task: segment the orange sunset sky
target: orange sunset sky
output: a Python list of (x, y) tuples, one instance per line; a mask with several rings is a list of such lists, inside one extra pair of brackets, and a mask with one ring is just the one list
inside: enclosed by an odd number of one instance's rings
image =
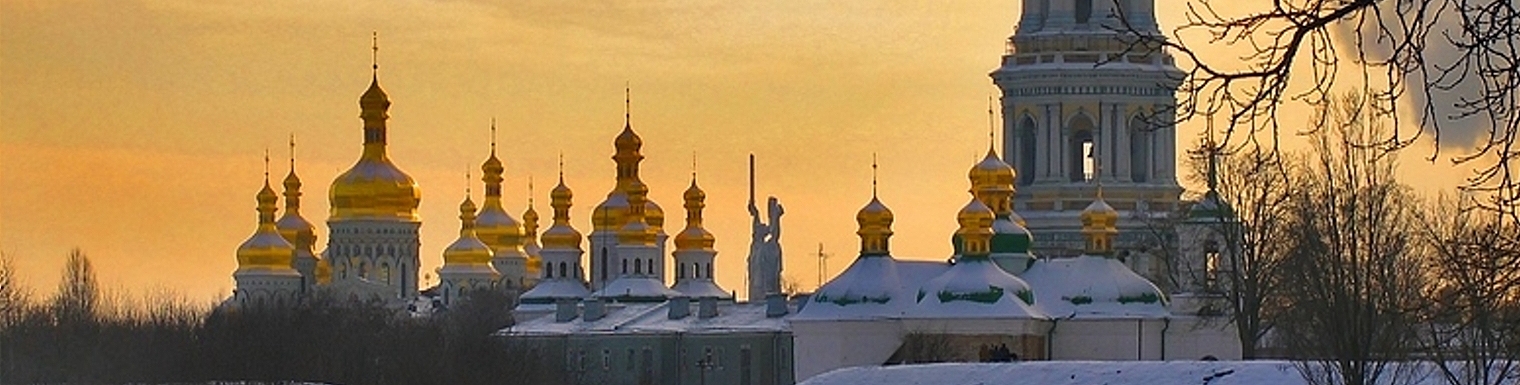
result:
[[(288, 172), (286, 139), (295, 134), (298, 173), (305, 183), (304, 215), (319, 226), (319, 244), (326, 244), (327, 185), (358, 158), (362, 139), (357, 100), (370, 81), (370, 32), (379, 31), (380, 82), (392, 99), (389, 155), (421, 185), (423, 274), (441, 265), (441, 250), (458, 235), (457, 211), (470, 169), (476, 202), (480, 201), (479, 165), (487, 157), (490, 119), (498, 119), (500, 157), (506, 166), (505, 204), (518, 218), (527, 204), (530, 175), (546, 228), (558, 154), (564, 153), (566, 182), (575, 192), (575, 227), (589, 233), (588, 213), (613, 186), (612, 140), (623, 125), (624, 82), (632, 86), (632, 126), (645, 140), (642, 175), (666, 213), (672, 235), (683, 225), (680, 194), (689, 183), (695, 153), (700, 185), (708, 192), (707, 226), (717, 237), (719, 284), (741, 294), (749, 225), (745, 209), (747, 154), (758, 156), (758, 194), (778, 197), (787, 208), (784, 224), (785, 275), (811, 290), (816, 284), (818, 243), (830, 253), (829, 276), (845, 268), (858, 251), (854, 213), (870, 199), (871, 154), (880, 154), (880, 198), (896, 212), (894, 253), (902, 258), (948, 258), (956, 210), (968, 200), (966, 171), (987, 148), (987, 97), (997, 92), (989, 77), (1018, 18), (1019, 0), (918, 1), (520, 1), (410, 0), (365, 2), (276, 0), (257, 2), (183, 0), (61, 1), (0, 0), (0, 250), (15, 260), (25, 284), (50, 295), (68, 251), (78, 246), (91, 256), (104, 285), (133, 292), (168, 288), (196, 301), (211, 301), (231, 293), (236, 248), (255, 228), (254, 196), (263, 182), (263, 152), (269, 149), (275, 183)], [(1426, 195), (1455, 188), (1467, 170), (1427, 160), (1429, 145), (1421, 144), (1402, 157), (1402, 177)], [(1182, 20), (1181, 1), (1159, 0), (1163, 31)], [(1179, 150), (1193, 142), (1201, 125), (1190, 123), (1179, 129)]]

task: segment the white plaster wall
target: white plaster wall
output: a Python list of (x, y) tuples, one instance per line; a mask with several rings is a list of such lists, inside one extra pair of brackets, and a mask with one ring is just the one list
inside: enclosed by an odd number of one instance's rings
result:
[(818, 374), (844, 367), (880, 365), (888, 359), (901, 344), (902, 326), (895, 320), (854, 320), (850, 321), (792, 321), (791, 325), (794, 341), (794, 367), (795, 379), (800, 382)]

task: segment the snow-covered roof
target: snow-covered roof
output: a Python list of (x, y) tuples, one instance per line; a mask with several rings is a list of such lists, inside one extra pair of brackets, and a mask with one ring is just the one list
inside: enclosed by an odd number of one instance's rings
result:
[(579, 300), (590, 296), (591, 292), (581, 282), (570, 279), (555, 279), (541, 280), (531, 289), (520, 296), (522, 304), (552, 304), (555, 299), (567, 298)]
[(1074, 258), (1050, 258), (1038, 260), (1020, 276), (1034, 288), (1036, 306), (1052, 317), (1061, 318), (1072, 316), (1079, 318), (1127, 317), (1164, 317), (1170, 315), (1166, 309), (1165, 297), (1155, 285), (1116, 260), (1097, 256), (1084, 255)]
[(1048, 318), (1041, 311), (1033, 306), (1033, 290), (1029, 284), (999, 267), (987, 258), (962, 257), (959, 262), (923, 285), (916, 293), (916, 303), (905, 316), (913, 318), (1000, 318), (1039, 319)]
[(809, 301), (792, 319), (797, 320), (828, 320), (851, 319), (894, 318), (904, 315), (908, 309), (915, 304), (918, 285), (939, 275), (948, 269), (949, 264), (932, 261), (906, 261), (887, 256), (868, 256), (858, 258), (843, 272), (814, 292)]
[(733, 294), (723, 289), (710, 279), (690, 278), (677, 283), (671, 289), (688, 297), (695, 298), (702, 298), (707, 297), (727, 299), (733, 299)]
[(664, 286), (659, 280), (649, 277), (636, 277), (626, 276), (615, 279), (600, 290), (592, 294), (593, 297), (614, 299), (621, 301), (659, 301), (681, 295), (681, 294)]
[[(766, 317), (766, 302), (737, 303), (729, 301), (717, 301), (717, 316), (709, 318), (699, 317), (700, 300), (690, 300), (686, 316), (673, 320), (669, 316), (670, 306), (676, 305), (678, 301), (670, 301), (655, 303), (606, 304), (604, 318), (588, 322), (582, 317), (566, 322), (557, 322), (554, 313), (523, 321), (497, 333), (509, 335), (611, 334), (707, 333), (746, 331), (774, 332), (791, 330), (783, 317)], [(789, 305), (789, 313), (796, 307)]]
[(954, 384), (1011, 385), (1020, 384), (1073, 385), (1104, 384), (1198, 384), (1223, 385), (1294, 385), (1307, 383), (1293, 363), (1283, 361), (1033, 361), (1026, 362), (990, 364), (976, 363), (963, 363), (862, 367), (845, 368), (816, 376), (803, 381), (798, 385), (909, 385)]

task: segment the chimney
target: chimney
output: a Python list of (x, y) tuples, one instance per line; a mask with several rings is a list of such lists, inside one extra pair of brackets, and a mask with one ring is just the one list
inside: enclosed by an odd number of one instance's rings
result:
[(574, 320), (577, 316), (577, 304), (575, 300), (566, 298), (556, 300), (555, 322), (560, 323), (568, 322)]
[(774, 318), (783, 316), (788, 313), (787, 299), (785, 295), (773, 293), (766, 296), (766, 318)]
[(718, 316), (717, 298), (713, 297), (703, 297), (699, 299), (699, 310), (698, 315), (699, 319), (709, 319)]
[(583, 306), (584, 308), (583, 321), (590, 322), (598, 321), (606, 315), (605, 306), (602, 299), (597, 298), (586, 299)]
[(685, 296), (678, 296), (671, 299), (668, 304), (668, 318), (671, 320), (678, 320), (690, 315), (690, 298)]

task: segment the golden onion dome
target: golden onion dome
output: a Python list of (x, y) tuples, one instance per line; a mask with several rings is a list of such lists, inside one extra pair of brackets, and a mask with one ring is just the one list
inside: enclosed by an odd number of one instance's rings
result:
[(538, 225), (540, 218), (534, 207), (531, 204), (524, 213), (523, 218), (524, 233), (526, 237), (532, 238), (536, 237), (538, 230)]
[(309, 249), (315, 245), (316, 238), (314, 225), (304, 218), (300, 213), (301, 182), (294, 169), (293, 160), (291, 170), (283, 182), (284, 195), (286, 202), (286, 209), (284, 213), (276, 222), (276, 226), (281, 235), (290, 243), (299, 248)]
[(995, 214), (992, 209), (974, 197), (958, 214), (957, 219), (960, 227), (956, 233), (964, 244), (961, 250), (964, 256), (984, 256), (990, 253), (990, 241), (993, 234), (992, 225), (995, 219)]
[(857, 233), (860, 237), (862, 242), (861, 255), (884, 255), (889, 254), (888, 242), (893, 233), (891, 226), (894, 221), (894, 213), (873, 194), (872, 200), (857, 213), (857, 222), (859, 226)]
[(391, 105), (388, 97), (378, 84), (378, 79), (374, 78), (369, 88), (360, 98), (361, 117), (364, 121), (364, 148), (361, 157), (356, 164), (333, 181), (330, 190), (331, 220), (345, 220), (350, 219), (420, 221), (417, 211), (422, 193), (415, 180), (392, 163), (385, 153), (387, 108)]
[(569, 212), (572, 205), (573, 192), (565, 184), (561, 175), (559, 183), (551, 192), (551, 206), (554, 210), (553, 224), (542, 233), (541, 242), (544, 248), (580, 250), (580, 246), (582, 239), (582, 234), (571, 226)]
[(1011, 190), (1015, 180), (1015, 171), (1013, 167), (999, 158), (993, 149), (989, 148), (987, 155), (968, 172), (968, 177), (972, 183), (973, 187), (979, 190), (1007, 188)]
[(1080, 217), (1084, 230), (1088, 229), (1097, 230), (1115, 230), (1117, 220), (1119, 215), (1117, 211), (1100, 198), (1097, 198), (1081, 212)]
[(460, 212), (461, 228), (459, 238), (446, 248), (443, 254), (444, 266), (459, 265), (485, 265), (489, 264), (493, 256), (491, 248), (479, 239), (475, 233), (476, 206), (467, 196), (460, 206)]
[(635, 133), (629, 125), (625, 123), (625, 127), (614, 140), (615, 148), (618, 153), (637, 153), (641, 148), (643, 143), (641, 137)]
[(481, 180), (485, 183), (485, 200), (475, 220), (475, 232), (480, 239), (495, 250), (518, 248), (522, 246), (524, 232), (522, 224), (505, 210), (501, 201), (502, 185), (504, 168), (495, 153), (495, 146), (493, 139), (491, 154), (482, 166), (483, 175)]
[(620, 190), (615, 190), (608, 194), (607, 198), (597, 206), (593, 211), (592, 221), (595, 230), (615, 230), (621, 227), (626, 222), (625, 217), (628, 211), (627, 194)]
[(420, 203), (421, 193), (419, 186), (409, 175), (402, 171), (385, 158), (362, 158), (353, 167), (338, 177), (331, 185), (330, 192), (332, 211), (331, 220), (356, 219), (390, 219), (408, 221), (419, 221), (417, 210)]
[(676, 236), (674, 242), (678, 250), (698, 250), (709, 251), (713, 249), (715, 238), (703, 225), (702, 211), (705, 207), (705, 193), (697, 184), (694, 176), (690, 186), (683, 194), (685, 202), (684, 206), (688, 214), (685, 228)]
[(247, 269), (266, 269), (281, 270), (292, 269), (292, 262), (295, 248), (280, 235), (275, 225), (275, 218), (276, 206), (278, 197), (270, 186), (266, 177), (263, 189), (257, 194), (259, 225), (255, 233), (238, 248), (236, 254), (240, 270)]

